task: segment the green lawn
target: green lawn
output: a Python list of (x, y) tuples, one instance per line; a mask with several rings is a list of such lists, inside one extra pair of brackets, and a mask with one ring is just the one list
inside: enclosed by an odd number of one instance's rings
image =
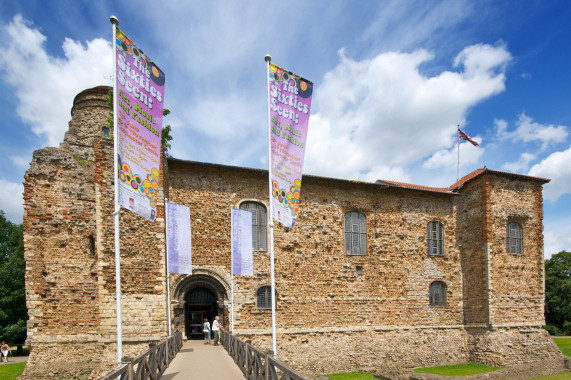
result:
[(22, 363), (4, 364), (0, 364), (0, 380), (15, 380), (22, 373), (24, 369), (26, 364), (25, 362), (20, 362)]
[(563, 337), (558, 338), (554, 337), (553, 339), (554, 341), (560, 349), (565, 356), (571, 357), (571, 338), (561, 338)]
[(414, 372), (419, 373), (426, 373), (437, 374), (443, 376), (467, 376), (481, 373), (494, 371), (506, 367), (495, 367), (487, 366), (482, 364), (470, 363), (462, 364), (442, 366), (433, 367), (419, 368), (415, 369)]
[(378, 378), (376, 378), (370, 374), (368, 374), (357, 372), (353, 372), (349, 373), (345, 373), (329, 374), (323, 375), (331, 379), (336, 380), (378, 380)]

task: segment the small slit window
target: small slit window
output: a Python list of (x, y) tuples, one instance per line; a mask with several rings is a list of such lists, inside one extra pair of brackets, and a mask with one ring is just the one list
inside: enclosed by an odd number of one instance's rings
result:
[(437, 221), (430, 221), (427, 225), (427, 251), (428, 255), (435, 256), (444, 256), (443, 243), (443, 224)]
[(367, 243), (366, 222), (366, 218), (364, 214), (359, 212), (352, 211), (345, 214), (345, 239), (346, 255), (367, 255)]
[(270, 309), (272, 308), (272, 304), (271, 287), (269, 286), (264, 286), (260, 288), (259, 288), (257, 292), (257, 301), (258, 309)]
[(435, 281), (430, 284), (429, 289), (429, 306), (446, 306), (446, 283), (439, 281)]
[(254, 202), (248, 201), (240, 204), (239, 208), (242, 210), (248, 211), (252, 213), (252, 246), (253, 250), (262, 251), (267, 251), (267, 232), (266, 228), (267, 220), (266, 207), (262, 204), (258, 202)]
[(507, 253), (523, 254), (522, 245), (523, 247), (523, 232), (522, 228), (520, 224), (516, 222), (511, 222), (507, 224), (506, 233), (506, 245)]

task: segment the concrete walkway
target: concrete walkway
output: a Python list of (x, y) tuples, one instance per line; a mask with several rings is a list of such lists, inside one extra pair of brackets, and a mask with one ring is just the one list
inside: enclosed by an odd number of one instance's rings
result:
[(183, 346), (162, 376), (160, 380), (231, 380), (236, 379), (238, 380), (245, 379), (241, 371), (234, 361), (228, 354), (222, 345), (215, 346), (211, 345), (204, 345), (204, 340), (189, 340), (183, 344)]

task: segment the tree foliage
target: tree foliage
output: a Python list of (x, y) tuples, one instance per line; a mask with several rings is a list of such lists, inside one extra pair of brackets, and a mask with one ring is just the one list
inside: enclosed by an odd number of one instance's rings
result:
[(568, 331), (571, 330), (571, 252), (561, 251), (545, 261), (545, 282), (546, 320), (548, 324), (554, 325), (561, 329)]
[[(167, 157), (170, 157), (169, 150), (171, 147), (170, 141), (173, 140), (171, 133), (172, 130), (170, 124), (162, 128), (161, 135), (161, 143), (164, 152)], [(107, 105), (111, 108), (113, 108), (113, 92), (112, 88), (106, 96)], [(113, 130), (113, 113), (107, 117), (106, 121), (108, 126), (111, 131)], [(163, 118), (170, 114), (170, 110), (164, 107), (163, 112)]]
[(16, 344), (23, 344), (26, 338), (26, 322), (28, 318), (25, 297), (25, 268), (23, 238), (23, 227), (12, 223), (5, 218), (4, 212), (0, 210), (0, 258), (2, 261), (0, 264), (0, 339)]

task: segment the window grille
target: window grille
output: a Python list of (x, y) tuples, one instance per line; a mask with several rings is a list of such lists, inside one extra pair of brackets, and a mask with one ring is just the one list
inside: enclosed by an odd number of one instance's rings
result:
[(435, 281), (430, 284), (429, 289), (429, 306), (446, 306), (446, 283), (439, 281)]
[(267, 221), (266, 207), (262, 204), (258, 202), (252, 202), (248, 201), (240, 204), (239, 208), (242, 210), (248, 211), (252, 213), (252, 246), (253, 250), (263, 251), (267, 250), (267, 231), (266, 227)]
[(437, 221), (432, 221), (427, 223), (427, 251), (428, 255), (437, 256), (444, 256), (443, 241), (443, 224)]
[(367, 255), (367, 243), (366, 222), (366, 218), (364, 214), (359, 212), (352, 211), (345, 214), (345, 239), (346, 255)]
[(522, 228), (520, 224), (516, 222), (511, 222), (507, 224), (506, 233), (506, 245), (507, 253), (511, 253), (522, 254), (523, 250), (522, 248), (523, 244), (523, 232)]
[(271, 287), (269, 286), (264, 286), (260, 288), (259, 288), (257, 292), (257, 300), (258, 308), (261, 309), (270, 309), (272, 308), (272, 304)]

